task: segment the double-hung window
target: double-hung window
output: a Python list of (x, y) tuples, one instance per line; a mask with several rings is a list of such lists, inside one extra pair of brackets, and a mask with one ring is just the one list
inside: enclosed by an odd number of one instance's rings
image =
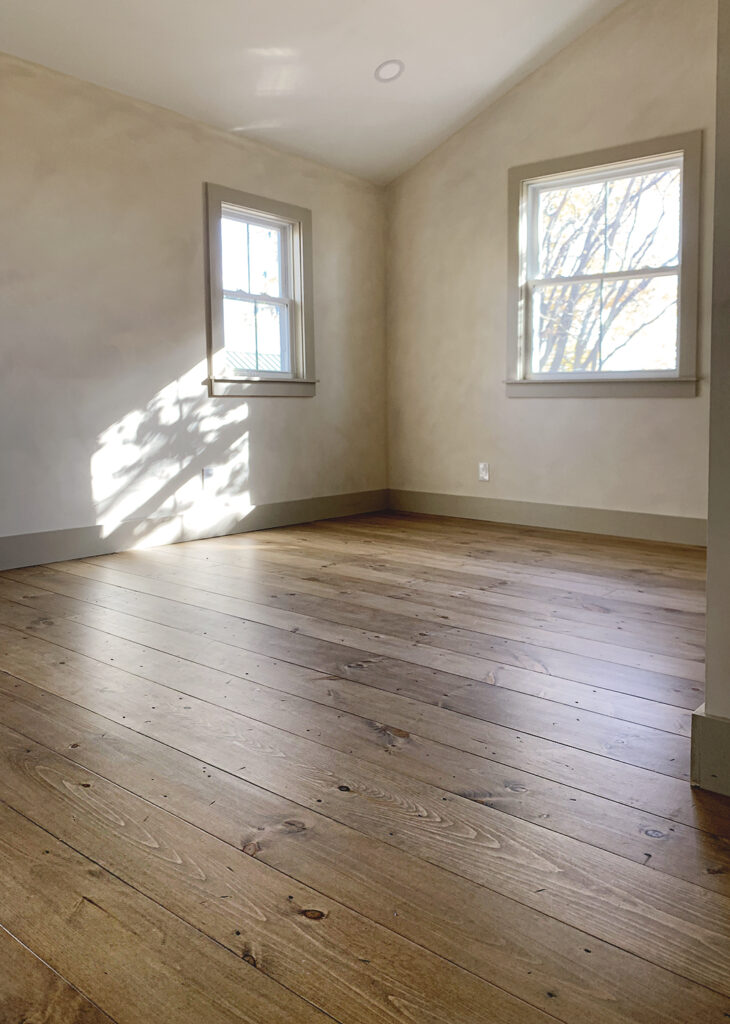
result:
[(209, 390), (214, 395), (306, 396), (314, 394), (313, 335), (311, 309), (311, 215), (308, 210), (209, 184), (207, 188), (209, 311)]
[(508, 372), (509, 394), (572, 395), (695, 394), (696, 382), (697, 252), (700, 132), (680, 137), (513, 170), (510, 174), (510, 203), (513, 208), (510, 299), (512, 318)]

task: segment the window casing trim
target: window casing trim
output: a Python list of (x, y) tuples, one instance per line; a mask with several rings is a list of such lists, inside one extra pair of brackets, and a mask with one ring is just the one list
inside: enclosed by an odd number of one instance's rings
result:
[[(637, 397), (644, 393), (648, 396), (689, 397), (697, 393), (697, 329), (699, 274), (699, 238), (702, 130), (513, 168), (509, 172), (508, 197), (509, 205), (507, 395), (515, 397)], [(528, 196), (542, 186), (549, 188), (552, 182), (570, 174), (577, 183), (608, 179), (625, 174), (626, 164), (644, 161), (649, 170), (682, 156), (679, 310), (678, 315), (678, 367), (670, 371), (652, 371), (546, 374), (530, 375), (526, 333), (529, 322), (528, 274), (526, 265), (528, 220)], [(589, 280), (644, 276), (641, 268), (625, 273), (590, 275)], [(647, 276), (662, 276), (655, 268)], [(678, 273), (675, 267), (662, 273)], [(575, 278), (562, 278), (571, 284)]]
[[(312, 397), (316, 391), (312, 294), (312, 214), (308, 209), (209, 183), (205, 184), (206, 236), (206, 298), (208, 385), (209, 395), (219, 397)], [(255, 374), (230, 377), (215, 376), (214, 354), (224, 348), (223, 297), (236, 298), (287, 307), (291, 345), (291, 371), (260, 371)], [(239, 215), (242, 220), (268, 227), (275, 225), (288, 240), (281, 251), (288, 255), (283, 268), (281, 296), (259, 295), (253, 293), (231, 292), (223, 290), (221, 220), (224, 215), (228, 217)]]

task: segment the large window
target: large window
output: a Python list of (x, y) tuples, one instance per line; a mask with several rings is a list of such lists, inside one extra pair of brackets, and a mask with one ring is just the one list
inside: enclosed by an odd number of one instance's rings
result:
[(311, 218), (310, 211), (212, 185), (207, 185), (209, 269), (209, 384), (212, 395), (310, 395), (314, 393), (310, 278), (311, 248)]
[[(517, 208), (514, 229), (517, 239), (516, 282), (512, 292), (516, 315), (510, 357), (511, 392), (571, 394), (578, 383), (581, 394), (646, 394), (645, 385), (660, 385), (653, 393), (694, 393), (697, 268), (697, 224), (699, 137), (693, 135), (638, 147), (614, 152), (611, 162), (599, 153), (551, 165), (544, 174), (533, 168), (519, 168), (511, 174), (511, 201)], [(556, 385), (549, 393), (539, 385)]]

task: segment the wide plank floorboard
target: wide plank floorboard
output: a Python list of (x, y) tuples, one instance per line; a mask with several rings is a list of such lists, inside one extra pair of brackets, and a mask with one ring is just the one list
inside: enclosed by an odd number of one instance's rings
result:
[(730, 801), (690, 790), (688, 776), (690, 711), (702, 702), (704, 559), (697, 549), (426, 517), (379, 514), (0, 573), (0, 940), (9, 978), (0, 977), (0, 1005), (22, 1019), (74, 1024), (223, 1021), (389, 1024), (422, 1021), (594, 1024), (713, 1024), (730, 1018)]
[(0, 1020), (14, 1024), (18, 1022), (41, 1022), (45, 1024), (110, 1024), (111, 1019), (4, 929), (0, 926)]

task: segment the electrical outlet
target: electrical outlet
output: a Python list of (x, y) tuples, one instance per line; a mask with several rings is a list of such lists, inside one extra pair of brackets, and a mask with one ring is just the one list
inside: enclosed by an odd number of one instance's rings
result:
[(481, 481), (489, 481), (490, 475), (489, 463), (483, 462), (478, 463), (478, 479)]
[(214, 472), (214, 468), (211, 466), (207, 466), (202, 469), (202, 483), (205, 487), (205, 482), (213, 477)]

